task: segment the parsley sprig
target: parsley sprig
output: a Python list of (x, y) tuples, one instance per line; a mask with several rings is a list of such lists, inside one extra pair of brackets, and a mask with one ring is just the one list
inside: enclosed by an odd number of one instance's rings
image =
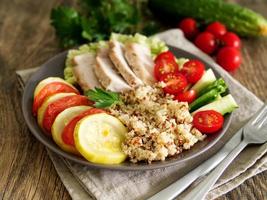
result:
[(104, 108), (123, 103), (119, 93), (109, 91), (105, 91), (105, 90), (99, 88), (95, 88), (95, 89), (88, 90), (85, 94), (90, 100), (95, 102), (94, 105), (97, 108)]

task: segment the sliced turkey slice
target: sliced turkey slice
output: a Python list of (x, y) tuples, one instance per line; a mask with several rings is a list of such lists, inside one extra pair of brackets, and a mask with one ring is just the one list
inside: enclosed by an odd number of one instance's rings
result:
[(73, 58), (74, 65), (73, 70), (74, 75), (78, 83), (84, 91), (89, 90), (87, 89), (92, 89), (96, 87), (101, 87), (101, 86), (95, 75), (94, 70), (93, 72), (93, 67), (96, 63), (95, 54), (93, 53), (85, 53), (87, 54), (78, 55)]
[(149, 85), (155, 83), (155, 79), (153, 75), (154, 62), (151, 55), (150, 49), (146, 46), (141, 44), (135, 43), (127, 43), (125, 46), (125, 57), (128, 63), (136, 75), (145, 83)]
[(97, 77), (99, 81), (104, 87), (105, 89), (117, 92), (125, 91), (126, 90), (130, 90), (131, 88), (123, 79), (117, 72), (115, 68), (108, 55), (109, 53), (109, 48), (105, 47), (103, 47), (98, 50), (96, 58), (96, 65), (94, 66), (94, 70)]
[(114, 40), (109, 42), (109, 48), (110, 48), (109, 52), (109, 56), (114, 65), (121, 75), (125, 80), (131, 87), (135, 87), (143, 84), (143, 83), (135, 74), (131, 69), (125, 59), (124, 54), (124, 45), (117, 41)]

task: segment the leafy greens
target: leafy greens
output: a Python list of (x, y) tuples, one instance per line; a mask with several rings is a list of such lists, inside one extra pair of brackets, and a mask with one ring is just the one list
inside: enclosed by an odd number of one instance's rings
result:
[(145, 1), (135, 1), (135, 3), (128, 0), (80, 0), (79, 12), (73, 8), (62, 6), (53, 9), (51, 13), (51, 23), (54, 27), (63, 47), (68, 47), (78, 45), (86, 42), (90, 42), (108, 39), (111, 32), (130, 34), (137, 32), (148, 34), (154, 33), (159, 30), (159, 25), (154, 21), (152, 21), (152, 14), (143, 8), (147, 5)]

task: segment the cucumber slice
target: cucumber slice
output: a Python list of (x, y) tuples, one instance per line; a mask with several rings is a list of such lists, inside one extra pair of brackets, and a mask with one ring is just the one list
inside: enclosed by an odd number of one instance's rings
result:
[(192, 113), (193, 115), (197, 112), (199, 111), (210, 110), (214, 110), (222, 114), (223, 115), (227, 113), (231, 113), (232, 112), (237, 108), (239, 107), (234, 99), (231, 94), (229, 94), (217, 100), (202, 107)]
[(192, 89), (196, 91), (198, 93), (203, 89), (215, 81), (216, 81), (216, 78), (213, 71), (211, 70), (213, 69), (208, 69), (204, 74), (200, 80), (190, 89)]

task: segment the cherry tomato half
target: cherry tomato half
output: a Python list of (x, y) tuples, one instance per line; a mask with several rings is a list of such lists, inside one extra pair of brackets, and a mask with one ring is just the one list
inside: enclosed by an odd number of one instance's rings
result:
[(183, 67), (180, 72), (185, 75), (186, 79), (187, 77), (188, 82), (192, 83), (196, 83), (203, 75), (205, 71), (205, 67), (203, 63), (201, 61), (197, 60), (190, 60), (184, 64)]
[(158, 57), (155, 58), (155, 62), (157, 62), (161, 60), (175, 60), (175, 58), (174, 54), (170, 51), (167, 51), (163, 52), (156, 56)]
[(49, 104), (46, 109), (44, 114), (43, 125), (44, 129), (49, 133), (51, 132), (51, 128), (54, 121), (57, 115), (64, 110), (70, 107), (84, 105), (89, 106), (87, 105), (92, 105), (92, 103), (87, 97), (80, 95), (75, 95), (71, 96), (67, 96), (59, 99)]
[(234, 33), (230, 32), (227, 32), (226, 34), (221, 37), (220, 41), (221, 41), (223, 46), (225, 46), (237, 48), (239, 49), (241, 45), (241, 41), (239, 37)]
[(241, 56), (240, 51), (233, 47), (223, 47), (223, 48), (219, 50), (217, 57), (217, 63), (222, 66), (225, 70), (230, 71), (232, 71), (236, 69), (240, 66), (241, 62)]
[(34, 116), (36, 116), (38, 108), (40, 107), (46, 98), (54, 94), (59, 93), (74, 93), (79, 94), (78, 90), (64, 83), (60, 82), (51, 82), (43, 87), (34, 98), (34, 100), (32, 110)]
[(222, 23), (218, 22), (214, 22), (210, 24), (209, 24), (206, 29), (206, 31), (212, 33), (214, 35), (216, 39), (220, 39), (227, 31), (225, 26)]
[(186, 91), (178, 94), (178, 95), (174, 98), (180, 102), (186, 102), (190, 103), (194, 101), (195, 100), (197, 96), (196, 91), (191, 89), (191, 90)]
[(185, 76), (183, 74), (179, 73), (171, 73), (167, 74), (164, 74), (160, 79), (160, 81), (164, 82), (166, 85), (163, 89), (165, 93), (171, 94), (175, 95), (184, 90), (187, 85), (187, 81)]
[(204, 111), (200, 111), (196, 113), (193, 117), (193, 126), (203, 133), (210, 134), (216, 132), (222, 128), (224, 122), (224, 118), (223, 117), (219, 112), (212, 110), (208, 110)]
[(195, 45), (199, 48), (204, 52), (208, 54), (211, 54), (215, 51), (216, 47), (216, 41), (214, 35), (208, 32), (204, 32), (200, 33), (196, 38), (195, 41)]
[(198, 30), (196, 21), (192, 18), (186, 18), (184, 19), (180, 22), (179, 27), (183, 32), (186, 38), (187, 37), (189, 39), (193, 39), (197, 34), (199, 32)]
[[(155, 77), (158, 81), (164, 75), (170, 73), (177, 73), (179, 71), (179, 67), (175, 60), (176, 59), (168, 58), (167, 58), (158, 59), (155, 63), (154, 72)], [(160, 53), (159, 57), (161, 55)]]
[(62, 139), (64, 142), (66, 144), (74, 146), (74, 131), (75, 127), (78, 122), (79, 121), (86, 116), (94, 114), (106, 112), (104, 110), (95, 108), (91, 108), (87, 110), (76, 116), (72, 119), (71, 120), (64, 128), (62, 134)]

